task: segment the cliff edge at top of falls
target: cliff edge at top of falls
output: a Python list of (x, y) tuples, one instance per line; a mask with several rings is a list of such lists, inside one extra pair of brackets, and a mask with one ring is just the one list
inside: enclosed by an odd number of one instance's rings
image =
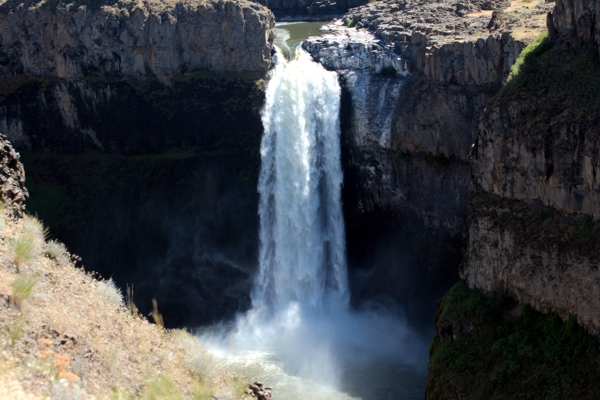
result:
[(546, 15), (552, 6), (520, 0), (510, 2), (490, 1), (456, 2), (443, 1), (427, 2), (415, 0), (398, 1), (382, 0), (352, 9), (343, 17), (337, 28), (331, 27), (337, 38), (313, 38), (306, 47), (315, 58), (320, 59), (329, 69), (358, 69), (356, 65), (343, 62), (347, 54), (333, 56), (334, 62), (324, 58), (337, 47), (357, 53), (353, 46), (341, 46), (339, 42), (357, 43), (350, 31), (353, 27), (360, 31), (365, 29), (377, 36), (377, 41), (357, 40), (364, 45), (366, 57), (378, 45), (390, 55), (384, 65), (361, 63), (358, 68), (376, 68), (378, 73), (381, 67), (392, 66), (399, 72), (404, 72), (404, 67), (398, 68), (394, 59), (401, 59), (410, 72), (418, 72), (440, 83), (451, 85), (497, 85), (505, 81), (511, 66), (523, 48), (545, 29)]
[(143, 1), (112, 1), (103, 3), (92, 1), (61, 2), (57, 1), (8, 1), (0, 3), (0, 75), (22, 75), (49, 76), (72, 80), (88, 76), (141, 76), (154, 75), (164, 82), (176, 75), (203, 69), (219, 72), (234, 71), (266, 72), (271, 66), (271, 44), (275, 34), (273, 14), (263, 6), (246, 0), (170, 1), (153, 2)]

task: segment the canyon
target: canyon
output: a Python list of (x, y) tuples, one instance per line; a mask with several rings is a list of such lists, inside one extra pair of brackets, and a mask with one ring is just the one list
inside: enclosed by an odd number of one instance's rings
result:
[[(345, 14), (325, 27), (324, 35), (306, 40), (301, 47), (317, 62), (337, 73), (341, 89), (340, 120), (344, 177), (342, 196), (347, 246), (351, 303), (356, 307), (371, 299), (400, 305), (410, 324), (425, 335), (433, 334), (432, 318), (444, 293), (449, 293), (439, 304), (427, 398), (463, 398), (466, 389), (440, 384), (447, 376), (434, 358), (487, 323), (472, 317), (453, 320), (443, 313), (480, 290), (490, 302), (497, 290), (517, 300), (496, 325), (501, 326), (526, 305), (569, 322), (571, 315), (590, 334), (599, 334), (598, 217), (598, 55), (600, 31), (598, 4), (590, 0), (431, 2), (416, 1), (322, 2), (215, 0), (206, 2), (24, 3), (6, 1), (0, 7), (0, 128), (21, 153), (31, 197), (26, 205), (93, 270), (125, 287), (133, 283), (141, 313), (151, 312), (150, 299), (157, 298), (168, 326), (195, 326), (226, 320), (250, 307), (250, 288), (258, 267), (258, 178), (262, 127), (259, 111), (264, 103), (275, 37), (275, 17), (324, 19)], [(21, 204), (27, 193), (19, 188), (11, 201)], [(462, 278), (468, 287), (449, 289)], [(4, 185), (24, 186), (22, 180)]]

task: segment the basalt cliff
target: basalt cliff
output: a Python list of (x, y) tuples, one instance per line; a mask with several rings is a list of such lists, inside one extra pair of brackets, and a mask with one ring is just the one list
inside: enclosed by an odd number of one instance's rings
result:
[(594, 333), (600, 333), (598, 290), (597, 220), (600, 216), (598, 197), (599, 140), (598, 119), (598, 18), (596, 2), (571, 3), (559, 1), (548, 19), (550, 37), (539, 43), (524, 60), (524, 64), (498, 97), (488, 107), (480, 125), (473, 155), (473, 188), (469, 219), (468, 250), (461, 274), (471, 286), (489, 291), (501, 289), (539, 310), (556, 312), (564, 318), (576, 313), (578, 322)]
[[(358, 296), (378, 296), (386, 292), (406, 306), (408, 298), (420, 298), (415, 304), (407, 306), (409, 315), (412, 305), (418, 314), (423, 304), (431, 303), (432, 313), (435, 306), (431, 299), (441, 296), (458, 277), (457, 272), (466, 235), (472, 146), (476, 138), (479, 121), (487, 104), (500, 90), (522, 49), (545, 29), (546, 15), (552, 5), (518, 2), (476, 2), (462, 3), (403, 1), (378, 1), (351, 10), (341, 19), (329, 25), (324, 37), (307, 39), (303, 48), (327, 68), (338, 72), (343, 89), (342, 125), (345, 156), (344, 199), (348, 233), (348, 248), (355, 274), (354, 293)], [(415, 282), (428, 282), (425, 288)]]
[(113, 280), (122, 288), (134, 284), (135, 301), (145, 315), (151, 311), (151, 298), (156, 298), (162, 306), (167, 326), (193, 325), (228, 317), (249, 306), (250, 279), (255, 267), (258, 227), (256, 186), (260, 162), (259, 149), (262, 127), (258, 111), (263, 102), (266, 75), (270, 67), (275, 18), (268, 9), (254, 2), (225, 0), (194, 2), (57, 2), (3, 2), (0, 7), (0, 128), (21, 152), (28, 176), (28, 188), (32, 196), (27, 210), (38, 215), (50, 229), (51, 238), (58, 238), (85, 260), (85, 267)]
[(597, 208), (598, 130), (600, 59), (598, 49), (598, 4), (592, 1), (572, 2), (559, 0), (547, 17), (548, 32), (524, 49), (507, 82), (487, 106), (481, 118), (471, 157), (472, 173), (468, 208), (466, 253), (459, 272), (464, 281), (448, 292), (440, 302), (436, 319), (437, 333), (430, 349), (430, 372), (427, 390), (427, 399), (468, 398), (596, 398), (600, 395), (598, 380), (598, 291), (598, 212)]

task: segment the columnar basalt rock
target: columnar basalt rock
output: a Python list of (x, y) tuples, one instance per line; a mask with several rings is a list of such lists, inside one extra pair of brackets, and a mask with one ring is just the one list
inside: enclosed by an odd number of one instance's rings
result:
[(461, 274), (470, 287), (489, 292), (500, 290), (510, 294), (523, 304), (528, 304), (542, 312), (555, 312), (565, 320), (575, 313), (579, 323), (593, 333), (600, 333), (600, 316), (598, 312), (598, 294), (600, 290), (600, 274), (598, 267), (600, 256), (598, 242), (594, 237), (598, 232), (591, 221), (571, 219), (551, 208), (513, 201), (481, 193), (474, 195), (470, 208), (468, 239), (464, 268)]
[(0, 56), (2, 60), (0, 74), (8, 76), (21, 75), (49, 76), (71, 80), (91, 76), (155, 76), (165, 83), (176, 75), (204, 69), (221, 72), (232, 71), (251, 71), (266, 72), (271, 64), (271, 43), (274, 37), (274, 17), (266, 7), (244, 0), (216, 0), (201, 2), (182, 1), (175, 3), (121, 2), (110, 5), (95, 6), (81, 2), (66, 3), (58, 2), (28, 2), (8, 1), (0, 6)]
[[(304, 41), (303, 48), (328, 69), (337, 71), (349, 95), (352, 107), (347, 138), (352, 146), (370, 152), (370, 167), (356, 165), (363, 177), (374, 175), (368, 173), (375, 159), (381, 159), (376, 169), (384, 178), (401, 176), (390, 167), (397, 152), (404, 154), (398, 161), (407, 160), (406, 155), (434, 158), (453, 164), (452, 170), (461, 175), (443, 181), (447, 184), (467, 181), (469, 172), (455, 163), (468, 163), (479, 120), (487, 103), (496, 94), (522, 49), (536, 34), (517, 38), (510, 32), (519, 28), (541, 29), (545, 21), (536, 17), (535, 27), (524, 24), (528, 17), (544, 14), (550, 7), (522, 7), (517, 11), (485, 11), (492, 5), (475, 2), (468, 7), (443, 2), (427, 3), (412, 1), (399, 3), (382, 1), (357, 8), (325, 27), (326, 35)], [(449, 203), (457, 206), (447, 216), (432, 211), (437, 207), (427, 207), (419, 213), (425, 221), (436, 220), (456, 234), (464, 233), (465, 224), (456, 224), (455, 217), (466, 220), (467, 185), (449, 188), (443, 185), (440, 190), (457, 194), (462, 200)], [(381, 192), (366, 203), (373, 204), (372, 209), (398, 209), (405, 200), (390, 188), (407, 187), (401, 181), (381, 186), (391, 190)], [(508, 7), (504, 2), (494, 7)]]
[(571, 41), (570, 44), (575, 46), (579, 44), (578, 42), (587, 42), (594, 41), (600, 45), (600, 6), (597, 0), (557, 0), (556, 5), (548, 20), (549, 26), (549, 30), (555, 37), (559, 37), (563, 39), (576, 39), (575, 41)]
[[(118, 111), (109, 118), (102, 117), (125, 99), (140, 95), (144, 98), (127, 105), (133, 118), (136, 112), (171, 115), (175, 113), (166, 109), (166, 98), (175, 99), (187, 83), (211, 90), (220, 98), (236, 84), (216, 82), (222, 78), (244, 80), (251, 87), (265, 77), (272, 64), (271, 53), (275, 32), (273, 14), (264, 6), (245, 0), (215, 0), (197, 3), (189, 1), (152, 3), (128, 1), (98, 5), (94, 1), (69, 3), (55, 2), (42, 3), (10, 1), (0, 5), (0, 126), (17, 148), (59, 147), (65, 149), (94, 148), (108, 150), (124, 150), (119, 141), (127, 142), (128, 151), (149, 151), (133, 135), (147, 142), (155, 125), (147, 127), (136, 125), (126, 129), (122, 121), (128, 118)], [(149, 139), (154, 149), (167, 141), (179, 145), (182, 141), (163, 131), (160, 139)], [(163, 104), (160, 110), (144, 110), (146, 101), (154, 102), (160, 98)], [(130, 130), (125, 136), (107, 138), (121, 129)], [(223, 85), (227, 87), (206, 88), (213, 77), (215, 86)], [(201, 102), (221, 101), (216, 98), (200, 100)], [(209, 127), (214, 120), (204, 122), (202, 126)], [(227, 108), (236, 108), (235, 102), (230, 102)]]

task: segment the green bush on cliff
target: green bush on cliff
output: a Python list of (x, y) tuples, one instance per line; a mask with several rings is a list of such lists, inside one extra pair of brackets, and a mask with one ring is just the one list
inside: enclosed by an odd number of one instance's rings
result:
[(534, 68), (534, 64), (538, 61), (541, 55), (548, 51), (552, 47), (552, 43), (548, 35), (548, 32), (545, 32), (540, 35), (521, 52), (518, 58), (511, 68), (508, 78), (508, 81), (510, 81), (519, 75), (521, 71), (525, 72), (529, 69)]
[(428, 400), (460, 397), (464, 399), (562, 399), (570, 398), (589, 399), (600, 398), (600, 371), (598, 365), (598, 339), (588, 334), (577, 324), (575, 315), (564, 323), (556, 314), (543, 315), (526, 305), (518, 315), (515, 301), (505, 295), (497, 293), (487, 297), (477, 291), (469, 289), (463, 281), (451, 289), (439, 303), (439, 310), (436, 316), (437, 333), (430, 348), (429, 375), (426, 396)]
[(565, 110), (575, 118), (593, 118), (600, 108), (600, 65), (597, 46), (590, 43), (584, 44), (580, 47), (569, 49), (553, 43), (546, 32), (524, 49), (511, 69), (507, 83), (500, 92), (497, 100), (504, 102), (507, 106), (516, 99), (524, 99), (529, 100), (538, 106), (538, 110), (533, 117), (546, 113), (550, 116), (555, 115), (559, 111)]

